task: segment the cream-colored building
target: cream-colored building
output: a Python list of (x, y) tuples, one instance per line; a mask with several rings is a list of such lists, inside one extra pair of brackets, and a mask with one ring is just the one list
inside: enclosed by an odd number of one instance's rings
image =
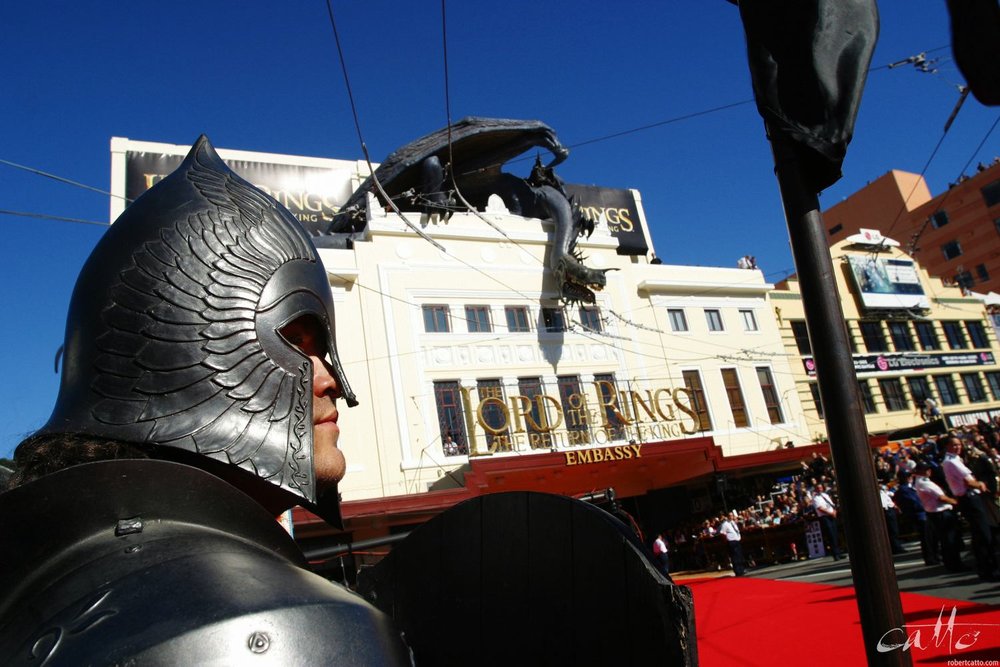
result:
[[(551, 231), (547, 221), (522, 218), (497, 211), (420, 221), (422, 229), (444, 247), (443, 251), (414, 234), (394, 213), (377, 210), (368, 223), (368, 239), (349, 250), (321, 250), (337, 296), (339, 345), (363, 406), (342, 414), (343, 446), (352, 464), (343, 497), (362, 498), (414, 493), (449, 485), (449, 475), (472, 456), (523, 457), (538, 452), (585, 450), (632, 442), (671, 441), (701, 434), (713, 437), (726, 455), (757, 453), (808, 439), (797, 392), (768, 297), (771, 288), (759, 271), (650, 264), (645, 258), (620, 257), (606, 225), (581, 245), (591, 267), (615, 269), (593, 307), (562, 307), (544, 259)], [(456, 445), (451, 447), (442, 439), (448, 434)]]
[[(320, 235), (316, 240), (335, 295), (338, 349), (361, 406), (340, 412), (341, 445), (350, 466), (341, 487), (347, 517), (391, 512), (385, 503), (400, 499), (413, 508), (432, 495), (446, 505), (470, 494), (515, 487), (578, 494), (611, 487), (627, 498), (669, 487), (680, 488), (685, 512), (709, 509), (715, 474), (796, 459), (786, 444), (808, 444), (817, 426), (805, 419), (797, 385), (800, 361), (788, 356), (772, 299), (773, 288), (758, 270), (656, 264), (638, 191), (616, 190), (613, 205), (581, 202), (596, 224), (594, 234), (578, 241), (587, 266), (607, 270), (607, 284), (591, 306), (563, 306), (546, 260), (553, 234), (551, 222), (510, 214), (498, 196), (482, 211), (456, 213), (449, 218), (408, 212), (406, 220), (369, 200), (367, 225), (344, 247), (334, 248)], [(234, 169), (290, 207), (309, 228), (318, 230), (368, 173), (363, 163), (219, 150)], [(132, 197), (178, 164), (188, 147), (117, 140), (112, 141), (114, 192)], [(639, 254), (618, 255), (621, 233), (636, 234), (647, 248)]]
[[(904, 253), (896, 242), (884, 239), (878, 231), (864, 230), (831, 246), (836, 278), (849, 334), (869, 434), (901, 439), (934, 429), (923, 424), (935, 409), (941, 413), (947, 428), (984, 421), (1000, 414), (1000, 368), (996, 356), (997, 338), (982, 300), (929, 275), (912, 257)], [(825, 440), (826, 434), (798, 284), (794, 276), (770, 295), (790, 359), (809, 431), (816, 440)]]

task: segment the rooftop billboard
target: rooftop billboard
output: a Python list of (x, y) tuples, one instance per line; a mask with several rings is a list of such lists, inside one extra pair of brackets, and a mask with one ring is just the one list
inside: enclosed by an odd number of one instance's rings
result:
[(848, 258), (856, 286), (864, 308), (873, 309), (892, 309), (929, 308), (929, 302), (921, 285), (915, 263), (911, 260), (882, 258), (870, 255), (853, 255)]

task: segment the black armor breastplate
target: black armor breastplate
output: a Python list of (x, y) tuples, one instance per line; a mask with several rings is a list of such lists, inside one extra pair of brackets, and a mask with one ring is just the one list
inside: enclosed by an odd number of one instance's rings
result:
[(4, 664), (62, 665), (139, 664), (249, 664), (254, 659), (281, 665), (410, 665), (409, 653), (389, 619), (352, 593), (304, 569), (301, 552), (284, 530), (253, 500), (208, 473), (181, 464), (154, 460), (121, 460), (73, 467), (0, 495), (0, 661)]

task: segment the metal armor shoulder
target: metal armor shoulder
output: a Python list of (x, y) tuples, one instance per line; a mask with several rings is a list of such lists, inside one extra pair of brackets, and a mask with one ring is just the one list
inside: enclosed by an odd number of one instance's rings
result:
[(281, 665), (332, 664), (410, 665), (409, 653), (387, 617), (350, 592), (303, 568), (304, 560), (294, 541), (259, 504), (214, 476), (183, 464), (153, 460), (102, 461), (73, 467), (0, 495), (0, 591), (0, 660), (3, 664), (66, 665), (91, 664), (239, 664), (254, 658)]

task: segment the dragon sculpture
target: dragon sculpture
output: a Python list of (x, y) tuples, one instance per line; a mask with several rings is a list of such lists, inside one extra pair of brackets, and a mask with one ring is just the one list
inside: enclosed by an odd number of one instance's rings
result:
[[(547, 265), (556, 278), (563, 301), (594, 303), (595, 293), (606, 285), (606, 271), (587, 267), (576, 245), (579, 236), (592, 234), (595, 225), (584, 217), (579, 207), (568, 195), (554, 168), (567, 158), (569, 151), (561, 145), (553, 130), (542, 122), (468, 117), (452, 125), (420, 138), (393, 152), (353, 194), (326, 230), (330, 234), (356, 233), (363, 230), (367, 222), (368, 193), (373, 192), (383, 206), (388, 206), (387, 195), (401, 211), (442, 214), (447, 217), (464, 205), (483, 210), (491, 194), (500, 195), (511, 214), (552, 220), (555, 230)], [(546, 149), (554, 156), (546, 166), (539, 156), (527, 179), (502, 171), (503, 164), (534, 148)]]

